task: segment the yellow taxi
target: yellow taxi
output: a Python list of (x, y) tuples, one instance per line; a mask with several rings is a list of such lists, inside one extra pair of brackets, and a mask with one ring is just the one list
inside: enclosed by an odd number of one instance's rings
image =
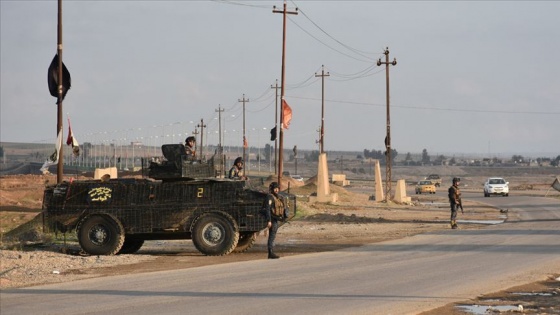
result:
[(415, 189), (415, 193), (418, 194), (426, 193), (435, 194), (436, 192), (436, 186), (429, 180), (422, 180), (418, 182)]

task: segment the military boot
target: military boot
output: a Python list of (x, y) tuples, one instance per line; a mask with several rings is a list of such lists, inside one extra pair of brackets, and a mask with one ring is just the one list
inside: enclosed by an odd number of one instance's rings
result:
[(455, 220), (454, 220), (452, 221), (451, 222), (451, 228), (453, 229), (457, 229), (458, 227), (458, 225), (457, 225)]
[(279, 256), (275, 254), (272, 250), (269, 250), (268, 253), (268, 259), (276, 259), (280, 258)]

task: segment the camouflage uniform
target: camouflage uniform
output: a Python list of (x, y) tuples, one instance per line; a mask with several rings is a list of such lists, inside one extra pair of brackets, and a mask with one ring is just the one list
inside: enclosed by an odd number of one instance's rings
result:
[(239, 180), (243, 180), (247, 178), (245, 176), (240, 174), (243, 168), (243, 158), (239, 157), (235, 159), (234, 164), (228, 173), (228, 178), (233, 179)]
[(185, 139), (185, 148), (186, 160), (191, 161), (197, 160), (196, 159), (196, 154), (194, 146), (196, 141), (196, 139), (192, 136), (190, 136)]
[(186, 158), (187, 160), (191, 161), (196, 159), (196, 154), (194, 148), (188, 147), (190, 146), (185, 146), (185, 150)]
[(458, 186), (459, 186), (459, 180), (457, 179), (453, 179), (453, 183), (451, 187), (449, 188), (448, 193), (449, 200), (450, 204), (451, 214), (451, 228), (455, 229), (458, 227), (456, 222), (457, 212), (459, 209), (461, 202), (461, 193)]
[(229, 173), (228, 178), (233, 179), (241, 179), (241, 178), (240, 174), (239, 174), (241, 170), (236, 167), (236, 165), (235, 165), (230, 169)]

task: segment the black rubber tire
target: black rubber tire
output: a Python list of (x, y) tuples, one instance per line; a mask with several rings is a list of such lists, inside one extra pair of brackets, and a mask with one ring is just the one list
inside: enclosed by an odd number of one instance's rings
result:
[(135, 253), (142, 247), (144, 243), (144, 239), (137, 239), (126, 237), (125, 238), (123, 245), (120, 250), (117, 254), (131, 254)]
[(239, 233), (237, 225), (231, 216), (225, 213), (214, 213), (205, 213), (199, 216), (193, 225), (191, 232), (193, 244), (202, 253), (209, 256), (220, 256), (229, 254), (236, 248), (239, 238)]
[(233, 251), (235, 253), (241, 253), (245, 252), (251, 248), (254, 244), (256, 240), (257, 236), (257, 232), (246, 232), (240, 234), (239, 239), (237, 245)]
[(92, 215), (85, 218), (80, 224), (77, 231), (78, 240), (82, 250), (91, 255), (113, 255), (118, 253), (124, 244), (124, 229), (121, 223), (113, 217), (109, 215)]

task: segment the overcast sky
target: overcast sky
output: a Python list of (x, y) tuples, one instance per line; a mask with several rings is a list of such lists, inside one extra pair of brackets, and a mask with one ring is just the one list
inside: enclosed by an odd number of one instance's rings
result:
[[(560, 1), (288, 1), (288, 10), (299, 9), (299, 15), (288, 15), (286, 41), (286, 99), (294, 112), (291, 124), (284, 134), (284, 148), (318, 149), (321, 109), (321, 65), (330, 76), (324, 78), (325, 112), (325, 150), (383, 150), (386, 131), (386, 67), (375, 64), (388, 46), (390, 60), (397, 59), (397, 65), (389, 67), (392, 146), (401, 154), (418, 153), (426, 148), (430, 154), (473, 153), (494, 156), (525, 155), (555, 157), (560, 153)], [(77, 141), (126, 143), (135, 140), (150, 145), (183, 141), (204, 118), (206, 139), (215, 145), (218, 141), (218, 107), (222, 108), (223, 145), (241, 145), (243, 124), (242, 97), (249, 99), (245, 106), (246, 133), (251, 146), (265, 146), (274, 126), (275, 90), (270, 87), (281, 80), (282, 14), (273, 13), (273, 6), (282, 9), (282, 1), (176, 1), (63, 1), (63, 60), (72, 75), (72, 87), (63, 103), (65, 138), (68, 114)], [(57, 49), (57, 1), (12, 1), (0, 0), (1, 142), (53, 143), (56, 136), (57, 106), (47, 87), (47, 69)]]

